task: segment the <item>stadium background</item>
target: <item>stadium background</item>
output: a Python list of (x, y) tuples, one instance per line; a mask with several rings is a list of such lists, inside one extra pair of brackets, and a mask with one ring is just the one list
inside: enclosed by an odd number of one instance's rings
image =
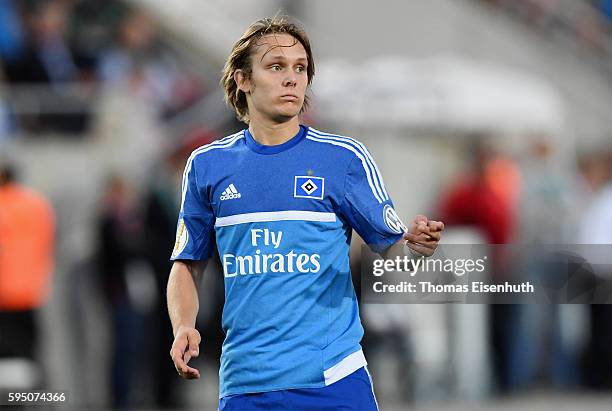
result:
[[(422, 213), (449, 222), (445, 242), (535, 243), (575, 243), (588, 236), (591, 206), (610, 179), (612, 76), (611, 2), (604, 0), (541, 0), (315, 1), (89, 0), (3, 0), (0, 6), (0, 162), (14, 164), (21, 182), (46, 195), (56, 212), (55, 262), (50, 296), (38, 311), (40, 332), (37, 362), (13, 358), (0, 359), (0, 386), (41, 386), (70, 391), (71, 406), (216, 409), (220, 284), (213, 271), (206, 276), (198, 324), (203, 333), (202, 356), (195, 362), (204, 375), (198, 382), (182, 382), (173, 372), (163, 290), (174, 233), (180, 171), (191, 149), (242, 128), (223, 104), (218, 77), (232, 44), (253, 20), (281, 12), (301, 20), (311, 38), (317, 66), (312, 92), (313, 104), (303, 121), (318, 128), (358, 138), (372, 151), (401, 217)], [(384, 410), (495, 409), (609, 409), (612, 374), (610, 334), (597, 328), (597, 315), (587, 306), (535, 306), (494, 309), (487, 306), (427, 305), (368, 305), (361, 307), (366, 329), (365, 346), (380, 403)], [(476, 180), (487, 186), (485, 193), (469, 187)], [(470, 215), (474, 203), (494, 202)], [(354, 242), (355, 268), (359, 267), (359, 241)]]

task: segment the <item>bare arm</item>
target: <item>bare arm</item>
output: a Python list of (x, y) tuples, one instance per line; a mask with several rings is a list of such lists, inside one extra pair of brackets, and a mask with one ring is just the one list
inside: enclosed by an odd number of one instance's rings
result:
[(190, 359), (198, 356), (201, 337), (195, 326), (196, 319), (199, 307), (198, 289), (207, 261), (192, 261), (185, 260), (174, 262), (169, 277), (167, 288), (167, 301), (169, 314), (175, 338), (171, 349), (170, 354), (177, 370), (181, 376), (187, 379), (199, 378), (200, 374), (198, 370), (187, 365)]

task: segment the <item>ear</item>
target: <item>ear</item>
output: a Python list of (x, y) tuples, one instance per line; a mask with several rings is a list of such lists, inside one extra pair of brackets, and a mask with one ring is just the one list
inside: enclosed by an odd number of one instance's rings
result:
[(250, 79), (244, 71), (240, 69), (234, 71), (234, 81), (236, 82), (238, 89), (248, 94), (250, 92), (251, 88), (251, 84)]

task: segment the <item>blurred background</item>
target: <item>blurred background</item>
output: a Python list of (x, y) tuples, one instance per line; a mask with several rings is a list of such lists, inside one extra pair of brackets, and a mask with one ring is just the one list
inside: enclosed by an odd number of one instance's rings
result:
[[(381, 0), (376, 2), (271, 0), (225, 2), (205, 0), (0, 0), (0, 389), (42, 388), (68, 391), (74, 409), (216, 409), (223, 281), (213, 265), (204, 279), (198, 325), (203, 335), (201, 357), (194, 362), (202, 370), (202, 380), (185, 382), (177, 376), (168, 354), (173, 339), (165, 305), (165, 288), (178, 210), (180, 177), (188, 155), (194, 148), (244, 128), (224, 105), (217, 80), (232, 45), (252, 21), (281, 12), (299, 19), (311, 37), (317, 68), (312, 89), (312, 106), (303, 123), (362, 140), (374, 155), (400, 215), (407, 220), (419, 212), (447, 223), (445, 243), (612, 244), (612, 0)], [(362, 305), (366, 334), (363, 342), (382, 410), (522, 410), (609, 409), (612, 402), (612, 310), (607, 305)], [(495, 279), (556, 274), (532, 261), (510, 261), (501, 254), (495, 258)], [(354, 280), (359, 285), (360, 240), (353, 241)]]

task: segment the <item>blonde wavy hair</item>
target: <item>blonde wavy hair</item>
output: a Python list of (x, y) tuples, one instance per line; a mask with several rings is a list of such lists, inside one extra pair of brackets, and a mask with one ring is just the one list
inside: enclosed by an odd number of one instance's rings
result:
[[(234, 45), (224, 67), (220, 83), (224, 90), (224, 99), (227, 105), (235, 110), (238, 119), (248, 124), (249, 120), (246, 94), (239, 89), (234, 79), (234, 73), (238, 70), (242, 70), (246, 76), (250, 76), (252, 72), (251, 54), (253, 47), (261, 37), (272, 34), (288, 34), (295, 38), (296, 42), (300, 42), (307, 53), (307, 70), (308, 86), (310, 86), (315, 72), (315, 67), (309, 39), (303, 28), (296, 23), (290, 21), (287, 17), (276, 16), (271, 18), (265, 18), (252, 23)], [(309, 105), (309, 96), (306, 95), (300, 114), (306, 111)]]

